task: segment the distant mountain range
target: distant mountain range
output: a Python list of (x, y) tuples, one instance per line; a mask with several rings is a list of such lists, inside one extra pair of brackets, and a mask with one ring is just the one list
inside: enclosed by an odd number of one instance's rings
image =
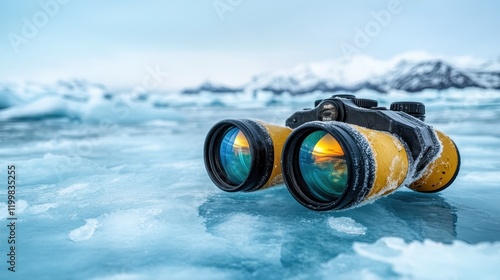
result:
[(365, 88), (382, 93), (386, 93), (392, 90), (399, 90), (412, 93), (430, 89), (442, 90), (452, 88), (462, 89), (471, 87), (489, 89), (500, 89), (500, 57), (486, 61), (448, 61), (441, 58), (427, 56), (407, 56), (403, 55), (386, 61), (376, 60), (366, 56), (358, 56), (347, 62), (338, 60), (299, 65), (292, 69), (257, 75), (243, 87), (230, 87), (207, 82), (198, 87), (184, 90), (184, 94), (196, 94), (201, 92), (222, 93), (232, 93), (257, 90), (271, 92), (278, 95), (285, 93), (297, 95), (318, 91), (327, 92), (355, 92)]
[(168, 107), (173, 99), (196, 100), (199, 93), (208, 93), (218, 102), (219, 94), (226, 93), (241, 97), (237, 93), (244, 93), (248, 97), (256, 96), (258, 92), (263, 92), (265, 96), (280, 95), (286, 93), (293, 96), (316, 92), (334, 93), (339, 92), (355, 92), (366, 89), (381, 93), (387, 93), (391, 91), (399, 91), (414, 93), (429, 89), (436, 90), (471, 88), (500, 90), (500, 57), (484, 61), (469, 57), (446, 59), (425, 54), (406, 54), (387, 60), (378, 60), (365, 56), (355, 56), (349, 61), (333, 60), (316, 63), (300, 64), (293, 68), (255, 75), (245, 86), (233, 87), (211, 82), (206, 82), (194, 88), (166, 91), (161, 89), (153, 90), (137, 91), (131, 88), (109, 88), (102, 84), (78, 79), (62, 80), (49, 84), (28, 81), (22, 84), (0, 83), (0, 110), (32, 103), (42, 97), (54, 96), (65, 101), (98, 104), (103, 100), (114, 101), (121, 99), (137, 102), (151, 102), (157, 107)]

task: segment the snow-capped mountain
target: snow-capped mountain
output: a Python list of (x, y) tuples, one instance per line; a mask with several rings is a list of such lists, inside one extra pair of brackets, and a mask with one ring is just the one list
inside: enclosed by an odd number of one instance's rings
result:
[(402, 55), (386, 61), (377, 60), (366, 56), (356, 56), (350, 61), (335, 60), (317, 63), (302, 64), (290, 69), (257, 75), (242, 89), (216, 85), (208, 83), (194, 89), (186, 90), (185, 93), (198, 93), (203, 91), (219, 93), (224, 92), (238, 92), (244, 90), (258, 90), (271, 92), (275, 94), (281, 94), (287, 92), (292, 95), (296, 95), (318, 91), (329, 92), (336, 92), (340, 91), (355, 92), (365, 88), (382, 93), (386, 93), (392, 90), (400, 90), (412, 93), (428, 89), (442, 90), (452, 88), (462, 89), (469, 87), (492, 89), (500, 89), (500, 57), (484, 62), (476, 60), (460, 58), (450, 60), (424, 54)]
[(414, 63), (401, 62), (395, 69), (384, 75), (378, 78), (380, 79), (378, 85), (386, 92), (392, 89), (403, 90), (409, 92), (418, 92), (427, 89), (436, 89), (441, 90), (451, 88), (457, 88), (476, 87), (483, 88), (488, 87), (476, 81), (467, 72), (457, 68), (441, 60), (433, 60)]
[(243, 90), (242, 88), (232, 87), (216, 84), (207, 81), (198, 87), (190, 89), (185, 89), (181, 92), (184, 94), (197, 94), (201, 92), (223, 93), (233, 93), (240, 92)]

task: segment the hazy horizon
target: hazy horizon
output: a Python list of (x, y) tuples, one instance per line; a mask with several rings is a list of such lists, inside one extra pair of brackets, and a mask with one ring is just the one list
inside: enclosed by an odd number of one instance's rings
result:
[(384, 60), (405, 53), (418, 51), (445, 57), (476, 57), (484, 59), (498, 56), (496, 30), (494, 24), (498, 3), (491, 1), (476, 3), (448, 1), (435, 2), (427, 1), (394, 0), (373, 2), (339, 3), (323, 0), (313, 5), (304, 1), (289, 1), (285, 4), (257, 1), (229, 0), (201, 1), (195, 4), (178, 1), (148, 1), (139, 3), (130, 1), (109, 1), (101, 4), (95, 1), (42, 0), (26, 2), (13, 1), (2, 2), (0, 32), (4, 39), (0, 41), (0, 82), (17, 82), (32, 81), (51, 82), (61, 79), (82, 79), (117, 87), (126, 87), (140, 84), (148, 69), (158, 67), (161, 72), (168, 72), (168, 78), (159, 86), (168, 90), (195, 86), (207, 80), (232, 85), (243, 85), (255, 74), (294, 67), (298, 64), (349, 57), (353, 52)]

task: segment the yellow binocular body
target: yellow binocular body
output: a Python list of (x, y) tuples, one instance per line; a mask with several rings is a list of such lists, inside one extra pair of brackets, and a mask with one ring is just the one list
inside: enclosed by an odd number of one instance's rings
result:
[[(359, 206), (388, 194), (403, 186), (419, 192), (438, 192), (449, 186), (458, 174), (460, 163), (459, 152), (454, 142), (442, 132), (434, 130), (420, 122), (399, 113), (389, 113), (391, 118), (404, 124), (392, 133), (359, 125), (336, 121), (309, 121), (298, 126), (293, 130), (289, 127), (279, 126), (259, 121), (245, 119), (221, 121), (212, 128), (206, 139), (204, 153), (205, 165), (212, 181), (221, 189), (227, 192), (260, 190), (284, 182), (292, 195), (299, 203), (313, 210), (336, 210)], [(406, 122), (413, 124), (424, 129), (413, 129)]]

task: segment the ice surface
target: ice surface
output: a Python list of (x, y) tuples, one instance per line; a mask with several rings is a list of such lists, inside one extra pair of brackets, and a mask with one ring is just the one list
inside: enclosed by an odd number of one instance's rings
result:
[[(242, 279), (250, 278), (267, 279), (294, 278), (360, 279), (431, 278), (485, 279), (500, 275), (499, 261), (500, 219), (498, 176), (500, 160), (497, 152), (500, 146), (500, 95), (494, 91), (428, 91), (410, 96), (401, 92), (379, 95), (369, 91), (358, 92), (360, 97), (378, 99), (384, 107), (393, 101), (412, 100), (426, 102), (428, 122), (452, 137), (459, 147), (462, 158), (461, 173), (453, 185), (440, 194), (422, 194), (403, 189), (367, 205), (339, 213), (310, 211), (297, 203), (283, 186), (253, 193), (225, 193), (216, 188), (207, 176), (202, 159), (203, 140), (214, 123), (225, 118), (251, 118), (282, 124), (292, 112), (311, 106), (314, 100), (329, 95), (318, 93), (299, 97), (240, 94), (227, 99), (217, 96), (202, 95), (201, 99), (153, 96), (142, 102), (131, 101), (130, 118), (121, 119), (110, 111), (127, 98), (105, 99), (96, 88), (93, 96), (75, 92), (69, 97), (51, 96), (78, 115), (78, 121), (67, 118), (22, 118), (0, 122), (0, 153), (6, 174), (6, 163), (15, 164), (18, 171), (18, 248), (19, 260), (16, 275), (19, 279)], [(0, 111), (17, 110), (39, 99), (27, 94), (19, 94), (20, 103)], [(113, 126), (102, 131), (99, 119), (110, 116)], [(6, 224), (6, 200), (0, 202), (0, 221)], [(215, 100), (223, 101), (224, 107), (204, 106)], [(11, 276), (2, 263), (0, 279)], [(169, 107), (154, 107), (154, 101), (164, 100)], [(0, 188), (0, 197), (6, 197), (6, 188)], [(0, 250), (5, 253), (6, 245), (0, 245)]]

